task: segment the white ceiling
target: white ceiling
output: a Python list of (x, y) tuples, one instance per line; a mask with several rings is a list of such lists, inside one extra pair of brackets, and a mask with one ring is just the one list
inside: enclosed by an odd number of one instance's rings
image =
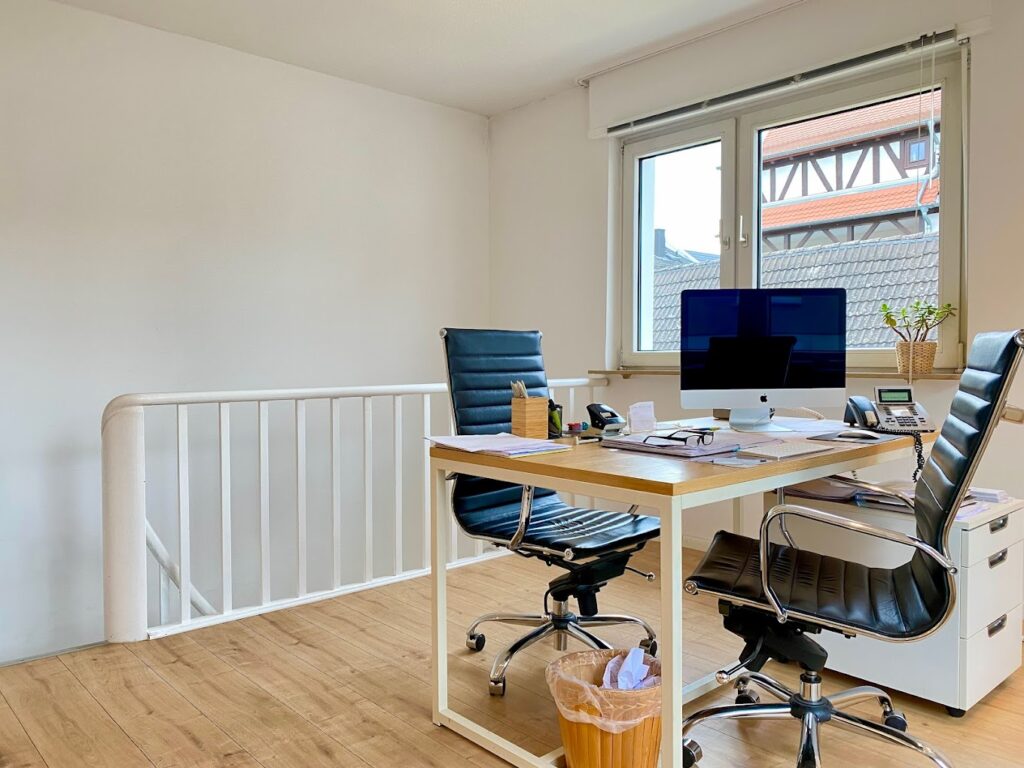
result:
[(60, 0), (65, 3), (396, 92), (488, 115), (497, 113), (568, 88), (578, 78), (599, 69), (797, 3), (804, 0)]

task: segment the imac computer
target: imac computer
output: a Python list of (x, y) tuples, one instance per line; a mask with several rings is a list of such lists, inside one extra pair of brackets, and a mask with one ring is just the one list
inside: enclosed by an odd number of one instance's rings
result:
[(776, 428), (771, 421), (772, 408), (838, 406), (845, 403), (846, 353), (846, 289), (733, 289), (687, 290), (681, 292), (680, 399), (683, 409), (730, 409), (730, 427), (744, 431), (770, 431)]

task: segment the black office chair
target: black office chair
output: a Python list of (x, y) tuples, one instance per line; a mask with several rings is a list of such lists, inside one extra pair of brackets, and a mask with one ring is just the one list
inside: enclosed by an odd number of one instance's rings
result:
[[(1024, 348), (1024, 331), (980, 334), (975, 338), (950, 411), (916, 486), (913, 509), (917, 522), (917, 538), (817, 510), (786, 504), (775, 506), (763, 519), (759, 541), (720, 531), (694, 574), (685, 583), (685, 592), (718, 596), (726, 629), (747, 641), (738, 665), (718, 673), (721, 683), (737, 679), (737, 704), (698, 711), (683, 723), (684, 766), (692, 766), (702, 758), (699, 745), (688, 737), (696, 725), (716, 719), (781, 719), (793, 717), (803, 722), (797, 768), (820, 767), (818, 725), (831, 723), (855, 729), (912, 749), (943, 768), (951, 765), (939, 752), (905, 733), (908, 723), (885, 692), (873, 687), (859, 687), (827, 698), (821, 695), (821, 673), (827, 661), (826, 651), (809, 636), (826, 630), (899, 642), (921, 639), (936, 631), (951, 615), (956, 601), (955, 568), (948, 554), (948, 535), (987, 443), (1003, 413), (1006, 397)], [(907, 563), (895, 569), (874, 568), (798, 549), (787, 532), (788, 546), (770, 543), (770, 525), (789, 516), (800, 517), (902, 544), (915, 550)], [(799, 693), (759, 672), (769, 659), (798, 662), (803, 669)], [(836, 707), (874, 699), (881, 705), (882, 725), (841, 711)], [(751, 685), (756, 685), (784, 703), (760, 704)]]
[[(456, 521), (466, 535), (567, 570), (565, 574), (551, 581), (545, 594), (543, 614), (490, 613), (480, 617), (467, 630), (467, 647), (474, 652), (484, 649), (485, 636), (477, 630), (486, 621), (528, 626), (535, 628), (500, 653), (493, 663), (488, 687), (492, 695), (505, 695), (507, 669), (515, 654), (546, 637), (554, 636), (557, 648), (565, 651), (569, 636), (597, 650), (612, 647), (585, 628), (623, 624), (638, 624), (646, 634), (640, 645), (655, 655), (657, 650), (655, 633), (646, 621), (631, 616), (598, 614), (596, 594), (607, 582), (627, 571), (630, 557), (660, 532), (658, 519), (636, 514), (636, 506), (626, 513), (575, 508), (563, 502), (554, 491), (464, 475), (453, 476), (452, 507)], [(511, 381), (523, 380), (531, 396), (549, 396), (541, 349), (540, 331), (477, 330), (447, 328), (442, 330), (456, 434), (491, 434), (511, 431)], [(577, 599), (579, 614), (569, 611), (568, 598)], [(548, 596), (554, 603), (548, 610)]]

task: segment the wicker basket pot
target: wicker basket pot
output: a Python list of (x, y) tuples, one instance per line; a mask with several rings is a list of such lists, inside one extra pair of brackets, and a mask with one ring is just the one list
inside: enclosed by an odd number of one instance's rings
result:
[(915, 375), (921, 375), (931, 373), (934, 367), (938, 343), (934, 341), (923, 341), (911, 342), (900, 340), (896, 345), (898, 373), (905, 375), (911, 372)]

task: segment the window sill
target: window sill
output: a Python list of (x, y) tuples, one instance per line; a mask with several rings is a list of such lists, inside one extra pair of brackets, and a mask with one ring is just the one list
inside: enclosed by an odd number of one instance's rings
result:
[[(604, 370), (591, 370), (587, 372), (592, 376), (618, 376), (628, 380), (634, 376), (679, 376), (679, 367), (623, 367), (618, 369)], [(894, 369), (852, 369), (847, 371), (847, 379), (871, 379), (906, 380), (907, 376), (899, 373)], [(937, 369), (928, 374), (915, 375), (913, 380), (959, 380), (961, 371), (952, 369)]]

